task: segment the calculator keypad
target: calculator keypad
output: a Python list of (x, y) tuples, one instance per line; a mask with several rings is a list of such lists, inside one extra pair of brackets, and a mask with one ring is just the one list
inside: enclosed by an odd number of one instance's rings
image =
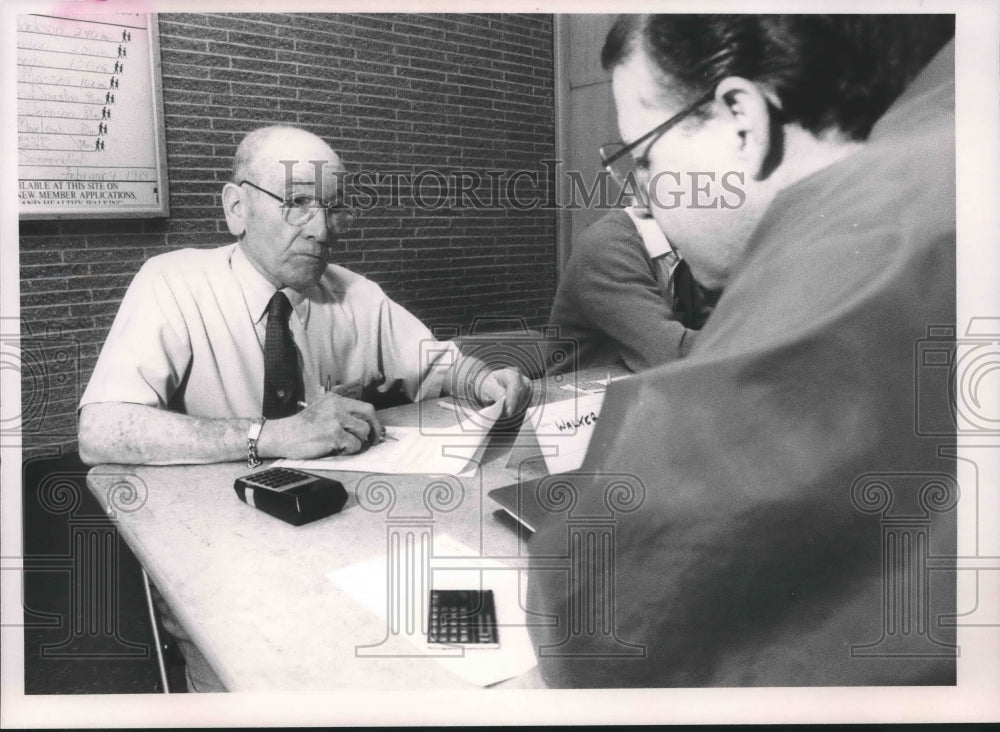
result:
[(289, 469), (285, 468), (272, 468), (255, 475), (247, 477), (246, 481), (251, 484), (267, 488), (273, 490), (283, 491), (293, 486), (312, 480), (313, 476)]
[(486, 647), (495, 647), (498, 643), (498, 634), (495, 608), (492, 590), (481, 591), (465, 590), (431, 590), (428, 630), (428, 643), (433, 644), (453, 644)]

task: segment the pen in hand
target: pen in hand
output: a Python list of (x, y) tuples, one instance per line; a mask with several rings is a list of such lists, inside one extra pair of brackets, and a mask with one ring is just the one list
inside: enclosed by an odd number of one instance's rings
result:
[[(398, 438), (388, 434), (384, 427), (379, 436), (379, 441), (398, 441)], [(308, 408), (308, 403), (304, 401), (297, 401), (297, 405), (303, 409)]]

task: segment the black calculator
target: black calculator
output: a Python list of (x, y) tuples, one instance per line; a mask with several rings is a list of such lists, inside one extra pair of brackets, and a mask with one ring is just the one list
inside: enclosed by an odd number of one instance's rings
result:
[(499, 644), (496, 612), (492, 590), (431, 590), (427, 638), (429, 646), (459, 645), (471, 648), (498, 648)]
[(239, 499), (251, 506), (293, 525), (301, 525), (339, 512), (347, 502), (348, 496), (344, 486), (338, 481), (287, 468), (270, 468), (257, 473), (236, 478), (234, 489)]

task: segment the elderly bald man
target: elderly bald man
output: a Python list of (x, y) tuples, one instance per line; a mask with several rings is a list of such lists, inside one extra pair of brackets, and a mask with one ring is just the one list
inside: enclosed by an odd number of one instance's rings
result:
[[(236, 243), (213, 249), (183, 249), (154, 257), (145, 263), (128, 289), (80, 405), (79, 452), (86, 463), (170, 464), (240, 460), (251, 446), (260, 458), (310, 458), (335, 453), (352, 454), (379, 440), (383, 429), (370, 401), (390, 392), (402, 392), (413, 401), (452, 393), (486, 404), (505, 399), (508, 413), (522, 408), (530, 394), (529, 381), (512, 369), (490, 371), (476, 359), (462, 358), (453, 344), (427, 349), (434, 337), (418, 319), (387, 297), (378, 285), (330, 261), (334, 248), (354, 218), (343, 198), (343, 163), (321, 138), (295, 127), (277, 126), (254, 130), (240, 143), (235, 156), (233, 178), (221, 191), (225, 218)], [(276, 388), (264, 365), (270, 312), (287, 321), (301, 378)], [(278, 406), (279, 418), (266, 418), (269, 404)]]
[[(427, 348), (434, 338), (420, 321), (388, 297), (377, 284), (330, 262), (336, 243), (352, 222), (352, 211), (343, 203), (343, 164), (331, 148), (317, 136), (295, 127), (277, 126), (253, 130), (237, 147), (232, 180), (221, 191), (225, 218), (236, 243), (213, 249), (183, 249), (154, 257), (145, 263), (128, 289), (80, 405), (79, 450), (83, 461), (154, 464), (214, 462), (280, 457), (309, 458), (335, 453), (352, 454), (379, 440), (383, 430), (370, 400), (398, 390), (414, 400), (452, 393), (487, 404), (504, 398), (507, 412), (520, 410), (530, 395), (529, 381), (512, 369), (491, 371), (476, 359), (464, 358), (451, 343)], [(227, 690), (154, 586), (153, 595), (165, 628), (176, 638), (186, 663), (185, 676), (189, 691)], [(276, 380), (270, 343), (283, 341), (295, 374)]]

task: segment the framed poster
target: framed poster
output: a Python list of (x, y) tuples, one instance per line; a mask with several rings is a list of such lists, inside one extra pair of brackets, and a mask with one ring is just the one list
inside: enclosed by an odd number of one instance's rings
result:
[(30, 14), (17, 15), (17, 110), (19, 185), (19, 216), (23, 219), (59, 219), (164, 217), (169, 215), (165, 142), (156, 16), (152, 14), (115, 13), (71, 16), (67, 12), (63, 16)]

